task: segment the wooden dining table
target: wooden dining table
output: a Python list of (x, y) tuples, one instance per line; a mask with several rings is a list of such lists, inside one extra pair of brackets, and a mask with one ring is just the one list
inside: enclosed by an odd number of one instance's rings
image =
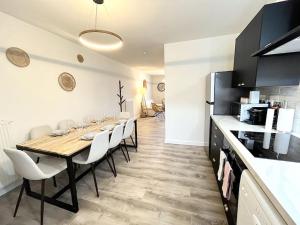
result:
[[(112, 120), (107, 120), (101, 123), (92, 123), (88, 126), (84, 128), (71, 129), (69, 133), (61, 136), (53, 136), (49, 135), (34, 139), (26, 141), (23, 143), (16, 145), (16, 148), (23, 151), (27, 151), (46, 155), (54, 157), (65, 158), (67, 165), (67, 171), (69, 180), (68, 184), (52, 196), (51, 197), (45, 196), (43, 200), (48, 203), (67, 210), (75, 213), (79, 211), (77, 192), (76, 187), (76, 183), (87, 174), (90, 172), (90, 168), (83, 172), (79, 176), (75, 177), (75, 174), (72, 159), (75, 156), (85, 151), (89, 150), (92, 140), (82, 140), (83, 135), (92, 132), (100, 132), (102, 127), (109, 125), (116, 125), (118, 120), (114, 120), (110, 119)], [(25, 190), (27, 195), (37, 199), (41, 199), (41, 194), (31, 190), (30, 181), (24, 178)], [(67, 203), (57, 199), (68, 190), (70, 190), (71, 194), (71, 199), (72, 203)], [(137, 121), (135, 118), (134, 122), (135, 126), (134, 133), (134, 140), (132, 145), (126, 145), (130, 147), (138, 148), (137, 131)], [(101, 161), (101, 160), (95, 164), (98, 165)]]

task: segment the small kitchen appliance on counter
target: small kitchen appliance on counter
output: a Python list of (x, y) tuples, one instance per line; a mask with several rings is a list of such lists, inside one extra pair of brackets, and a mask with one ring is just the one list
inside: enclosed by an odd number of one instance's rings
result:
[[(250, 117), (250, 113), (249, 110), (253, 108), (257, 109), (258, 110), (254, 110), (253, 113), (251, 113), (252, 116), (256, 118), (255, 114), (256, 115), (261, 114), (258, 116), (262, 116), (263, 114), (262, 112), (258, 111), (259, 108), (267, 110), (268, 106), (268, 104), (260, 104), (262, 103), (254, 104), (245, 104), (238, 102), (233, 102), (231, 105), (231, 114), (236, 117), (239, 121), (243, 122), (245, 121), (249, 121)], [(256, 122), (259, 119), (255, 119)], [(252, 122), (251, 122), (251, 124), (256, 124)], [(266, 115), (266, 112), (265, 113)], [(265, 120), (264, 121), (265, 123)]]
[(266, 107), (254, 107), (248, 110), (249, 114), (249, 119), (244, 121), (246, 122), (246, 123), (254, 125), (265, 125), (266, 121), (266, 117), (268, 108)]

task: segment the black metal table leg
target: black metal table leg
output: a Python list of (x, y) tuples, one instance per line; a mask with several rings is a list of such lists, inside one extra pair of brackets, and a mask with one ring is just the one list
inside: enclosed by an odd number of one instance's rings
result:
[(138, 130), (137, 125), (137, 120), (134, 121), (135, 127), (134, 133), (134, 137), (135, 135), (134, 140), (131, 134), (130, 137), (130, 138), (132, 142), (132, 144), (126, 144), (126, 147), (131, 147), (135, 148), (135, 149), (137, 153), (138, 143), (138, 138), (137, 131), (138, 133), (137, 128)]
[(136, 150), (138, 147), (138, 142), (137, 131), (138, 133), (137, 128), (137, 120), (134, 121), (135, 125), (135, 146)]
[(44, 215), (44, 205), (45, 189), (45, 179), (43, 179), (41, 183), (41, 209), (40, 213), (41, 217), (41, 225), (43, 225)]
[(72, 157), (68, 157), (67, 159), (66, 157), (67, 166), (67, 170), (69, 178), (69, 182), (71, 194), (73, 210), (74, 212), (78, 212), (79, 209), (78, 204), (77, 192), (76, 187), (76, 183), (74, 174), (74, 170), (73, 166)]
[(91, 169), (94, 181), (95, 188), (96, 190), (97, 197), (99, 197), (99, 193), (98, 188), (96, 177), (95, 171), (95, 167), (93, 163), (91, 165)]

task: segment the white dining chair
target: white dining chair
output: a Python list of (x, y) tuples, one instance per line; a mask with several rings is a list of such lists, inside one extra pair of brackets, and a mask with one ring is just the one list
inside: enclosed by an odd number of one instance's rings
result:
[(120, 125), (115, 126), (112, 132), (109, 144), (109, 148), (112, 149), (118, 146), (119, 146), (120, 143), (122, 139), (123, 133), (124, 124), (120, 124)]
[(106, 156), (106, 161), (107, 159), (109, 165), (112, 170), (113, 171), (112, 167), (107, 157), (107, 153), (109, 146), (109, 131), (104, 131), (102, 132), (97, 134), (94, 138), (92, 142), (91, 147), (89, 151), (86, 151), (78, 155), (73, 158), (73, 163), (75, 163), (81, 165), (86, 165), (90, 164), (96, 190), (97, 196), (98, 197), (100, 196), (99, 195), (96, 177), (95, 172), (95, 163), (105, 156)]
[[(29, 134), (30, 138), (31, 139), (35, 139), (48, 135), (52, 132), (52, 128), (50, 126), (46, 125), (40, 125), (42, 126), (38, 126), (31, 129)], [(37, 158), (36, 161), (36, 163), (39, 163), (40, 158), (45, 157), (47, 157), (47, 155), (43, 154), (28, 152), (26, 151), (29, 155), (34, 156)], [(55, 175), (53, 178), (53, 184), (56, 188), (57, 187)]]
[(130, 117), (130, 112), (120, 112), (119, 117), (121, 119), (129, 119)]
[[(35, 139), (48, 135), (52, 132), (52, 128), (50, 126), (46, 125), (41, 125), (43, 126), (38, 126), (31, 129), (29, 134), (29, 138), (31, 139)], [(46, 155), (37, 153), (29, 153), (37, 157), (37, 163), (38, 163), (40, 158), (43, 157), (47, 156)]]
[(52, 132), (52, 128), (50, 126), (46, 125), (41, 125), (43, 126), (38, 126), (31, 129), (30, 132), (30, 139), (34, 139), (39, 138), (43, 136), (48, 135)]
[[(29, 134), (29, 138), (31, 139), (35, 139), (48, 135), (52, 132), (52, 128), (50, 126), (46, 125), (41, 125), (43, 126), (38, 126), (31, 129)], [(36, 162), (38, 163), (40, 158), (43, 157), (47, 156), (46, 155), (37, 153), (31, 153), (28, 155), (33, 155), (37, 157), (37, 161)]]
[(63, 120), (59, 122), (58, 123), (58, 129), (61, 130), (69, 130), (71, 128), (76, 127), (76, 122), (74, 120), (68, 119), (67, 120)]
[(123, 135), (124, 124), (120, 124), (120, 125), (115, 126), (113, 130), (110, 138), (109, 147), (109, 155), (111, 156), (112, 160), (113, 166), (115, 173), (114, 175), (117, 176), (117, 172), (115, 168), (115, 165), (113, 155), (113, 151), (118, 148), (120, 148), (123, 154), (126, 161), (127, 162), (128, 162), (127, 158), (121, 145), (121, 143)]
[[(45, 184), (45, 180), (53, 177), (67, 168), (65, 160), (57, 158), (51, 157), (42, 158), (38, 164), (35, 163), (29, 155), (24, 152), (19, 150), (6, 148), (4, 151), (11, 160), (15, 169), (16, 173), (25, 179), (29, 180), (41, 180), (41, 210), (40, 214), (41, 218), (41, 225), (43, 225), (44, 207)], [(16, 206), (13, 217), (15, 217), (17, 213), (25, 186), (25, 180), (24, 180), (22, 185)]]
[(133, 143), (134, 146), (134, 142), (132, 136), (131, 136), (133, 132), (134, 128), (134, 119), (130, 119), (126, 122), (125, 126), (122, 139), (125, 147), (126, 152), (127, 152), (128, 159), (130, 162), (130, 158), (126, 142), (126, 139), (130, 137)]
[[(130, 120), (130, 123), (128, 119), (127, 123), (129, 122), (128, 126), (126, 131), (124, 131), (124, 136), (123, 138), (125, 142), (125, 139), (130, 138), (133, 145), (134, 146), (136, 146), (136, 144), (133, 139), (132, 134), (134, 130), (134, 120), (132, 117)], [(137, 153), (137, 148), (135, 147), (134, 147), (136, 151)], [(126, 143), (125, 146), (127, 147)]]

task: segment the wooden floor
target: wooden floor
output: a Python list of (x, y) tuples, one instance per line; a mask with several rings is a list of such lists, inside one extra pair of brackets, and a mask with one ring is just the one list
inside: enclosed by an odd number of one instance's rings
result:
[[(113, 177), (106, 162), (101, 163), (96, 171), (100, 193), (100, 198), (96, 197), (92, 176), (88, 175), (77, 184), (80, 210), (77, 215), (48, 204), (45, 205), (45, 225), (122, 225), (226, 225), (227, 223), (211, 165), (205, 152), (201, 147), (194, 147), (179, 145), (164, 144), (164, 122), (155, 118), (139, 119), (139, 146), (137, 154), (132, 148), (130, 152), (131, 162), (126, 163), (121, 152), (117, 152), (115, 156), (118, 174), (117, 178)], [(13, 212), (19, 191), (19, 188), (0, 198), (0, 225), (39, 225), (39, 212), (40, 202), (24, 195), (16, 218), (12, 217)], [(58, 178), (59, 187), (65, 185), (68, 177), (63, 172)], [(53, 187), (51, 180), (47, 181), (46, 193), (53, 193), (57, 190)], [(67, 192), (62, 198), (67, 201), (70, 197)], [(34, 183), (34, 189), (39, 190), (39, 183)]]

